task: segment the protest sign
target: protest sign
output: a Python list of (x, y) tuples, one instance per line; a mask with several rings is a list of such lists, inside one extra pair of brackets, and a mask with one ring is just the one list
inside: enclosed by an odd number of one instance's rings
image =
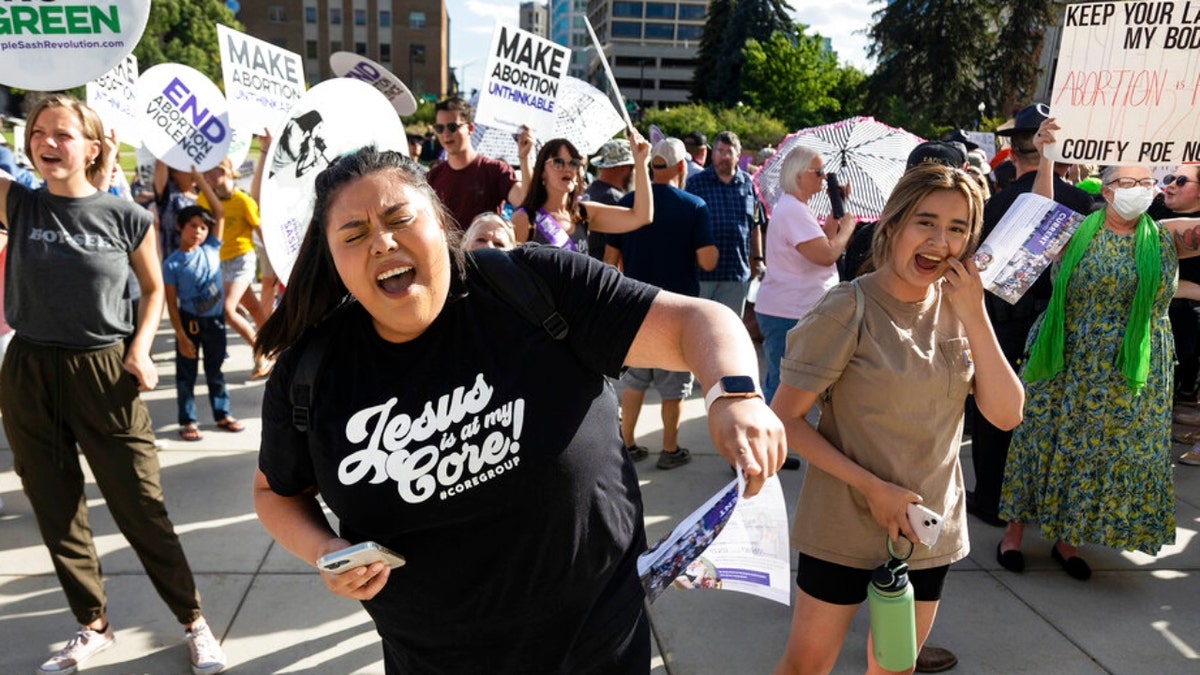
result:
[(226, 101), (218, 88), (203, 73), (182, 64), (159, 64), (142, 74), (136, 86), (141, 137), (145, 146), (159, 159), (172, 168), (188, 172), (194, 165), (200, 172), (213, 168), (225, 157), (232, 139)]
[(334, 52), (330, 57), (330, 67), (337, 76), (357, 79), (373, 86), (390, 101), (399, 115), (412, 115), (417, 109), (417, 102), (410, 90), (402, 81), (387, 69), (366, 57), (350, 52)]
[(1051, 112), (1061, 127), (1056, 144), (1046, 146), (1047, 155), (1060, 162), (1111, 165), (1169, 165), (1200, 160), (1200, 66), (1200, 2), (1168, 1), (1154, 2), (1119, 2), (1067, 4), (1061, 46), (1050, 102)]
[(522, 125), (528, 126), (537, 137), (549, 138), (555, 124), (555, 109), (559, 89), (568, 67), (571, 53), (569, 49), (511, 25), (498, 23), (495, 28), (475, 118), (478, 123), (514, 132)]
[(763, 597), (786, 605), (790, 604), (791, 573), (788, 534), (788, 517), (778, 476), (768, 479), (758, 494), (752, 498), (738, 498), (744, 487), (740, 478), (731, 482), (678, 524), (672, 531), (638, 558), (638, 572), (648, 599), (651, 603), (672, 584), (679, 588), (733, 590)]
[(1032, 193), (1019, 195), (975, 254), (974, 259), (980, 270), (980, 278), (984, 288), (1011, 304), (1015, 304), (1053, 261), (1057, 259), (1082, 220), (1083, 216), (1056, 202)]
[(139, 41), (149, 18), (150, 0), (42, 0), (38, 2), (13, 2), (0, 2), (0, 84), (37, 91), (56, 91), (81, 86), (103, 75), (123, 62)]
[(266, 162), (260, 202), (261, 222), (260, 231), (268, 257), (280, 280), (286, 284), (311, 217), (316, 176), (338, 156), (370, 144), (407, 155), (407, 138), (402, 124), (390, 102), (370, 85), (351, 78), (338, 78), (321, 82), (308, 90), (272, 131), (273, 144), (267, 157), (260, 158), (259, 162)]
[(217, 30), (224, 83), (231, 122), (235, 128), (254, 133), (274, 127), (306, 90), (302, 62), (300, 55), (219, 24)]
[(136, 91), (136, 83), (138, 79), (138, 67), (136, 57), (130, 54), (112, 70), (86, 85), (87, 104), (98, 114), (106, 129), (115, 131), (120, 142), (136, 146), (140, 145), (140, 131)]

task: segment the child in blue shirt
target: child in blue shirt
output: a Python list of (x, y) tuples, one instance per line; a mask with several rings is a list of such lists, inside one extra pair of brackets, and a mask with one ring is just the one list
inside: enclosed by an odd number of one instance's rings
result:
[(213, 212), (198, 206), (188, 206), (178, 211), (176, 223), (180, 236), (179, 248), (162, 263), (168, 313), (176, 336), (176, 382), (179, 434), (184, 441), (199, 441), (201, 437), (197, 424), (194, 388), (197, 377), (198, 354), (202, 352), (210, 402), (218, 429), (239, 433), (245, 427), (230, 414), (230, 401), (222, 368), (226, 353), (226, 332), (223, 307), (223, 290), (219, 254), (224, 225), (223, 209), (200, 172), (192, 171), (197, 183), (213, 206)]

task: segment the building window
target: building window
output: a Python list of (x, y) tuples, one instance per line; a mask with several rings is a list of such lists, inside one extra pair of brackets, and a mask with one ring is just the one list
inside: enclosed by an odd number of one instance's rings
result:
[(425, 53), (425, 46), (422, 44), (412, 44), (410, 47), (410, 59), (413, 64), (425, 64), (426, 60)]
[(379, 43), (379, 55), (381, 63), (390, 63), (392, 59), (391, 48), (391, 43)]
[(613, 17), (638, 18), (642, 18), (643, 4), (639, 2), (613, 2)]
[(306, 54), (307, 58), (311, 59), (315, 59), (319, 58), (317, 41), (313, 40), (306, 40)]
[(672, 4), (658, 3), (651, 2), (646, 4), (646, 18), (667, 19), (675, 20), (675, 5)]
[(694, 40), (698, 41), (701, 37), (703, 26), (689, 25), (678, 25), (677, 38), (680, 40)]
[(387, 28), (391, 27), (392, 21), (392, 14), (390, 10), (379, 10), (379, 27)]
[(310, 24), (316, 24), (318, 12), (317, 7), (313, 6), (308, 6), (304, 8), (305, 23)]
[(424, 12), (414, 11), (409, 13), (409, 28), (414, 30), (426, 28), (426, 16)]
[(354, 9), (354, 24), (357, 26), (365, 26), (367, 23), (367, 16), (366, 9)]
[(355, 42), (354, 50), (357, 55), (364, 56), (367, 54), (367, 42)]
[(286, 14), (284, 6), (280, 5), (270, 5), (267, 9), (268, 21), (272, 23), (282, 23), (286, 21)]
[(585, 48), (591, 46), (590, 38), (586, 35), (576, 33), (571, 36), (572, 48)]
[(342, 42), (339, 40), (332, 40), (330, 43), (330, 49), (331, 53), (338, 52), (342, 51)]
[(342, 9), (339, 7), (329, 7), (329, 23), (333, 25), (341, 25), (342, 21)]
[(641, 24), (637, 22), (619, 21), (612, 22), (612, 36), (615, 38), (641, 38)]
[(661, 23), (647, 23), (645, 26), (645, 38), (650, 39), (657, 39), (670, 40), (674, 39), (674, 28), (673, 24)]
[(680, 4), (678, 18), (681, 20), (695, 20), (697, 21), (704, 20), (706, 12), (706, 5)]
[(281, 37), (275, 37), (277, 38), (272, 38), (268, 41), (272, 44), (283, 49), (288, 49), (288, 43), (287, 38)]

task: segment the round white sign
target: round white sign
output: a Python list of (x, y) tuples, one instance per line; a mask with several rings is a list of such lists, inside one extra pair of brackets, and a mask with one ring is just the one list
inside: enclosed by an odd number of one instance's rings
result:
[(268, 257), (280, 280), (286, 284), (311, 218), (316, 176), (341, 154), (372, 144), (380, 148), (408, 154), (405, 130), (392, 105), (372, 86), (350, 78), (338, 78), (321, 82), (307, 91), (292, 108), (280, 125), (271, 130), (272, 146), (268, 155), (258, 161), (267, 162), (260, 196), (261, 234)]
[(205, 171), (217, 165), (227, 154), (233, 136), (229, 122), (226, 100), (215, 84), (197, 70), (180, 64), (161, 64), (143, 72), (136, 87), (142, 143), (158, 158), (172, 168), (188, 172), (193, 165), (200, 171)]
[(367, 83), (379, 90), (392, 104), (398, 115), (412, 115), (417, 109), (417, 101), (404, 82), (383, 66), (365, 57), (352, 52), (342, 51), (333, 53), (330, 57), (330, 65), (333, 72), (340, 77), (356, 79)]
[(38, 2), (0, 2), (0, 84), (36, 91), (58, 91), (80, 86), (98, 78), (122, 63), (125, 57), (132, 52), (146, 28), (151, 0), (43, 0)]

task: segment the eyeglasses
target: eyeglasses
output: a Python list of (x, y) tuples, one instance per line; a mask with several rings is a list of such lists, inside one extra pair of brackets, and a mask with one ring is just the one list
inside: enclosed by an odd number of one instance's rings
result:
[(820, 177), (824, 177), (825, 173), (823, 167), (818, 169), (810, 169), (806, 171), (810, 172)]
[(1136, 187), (1151, 188), (1157, 184), (1156, 180), (1152, 178), (1141, 179), (1141, 180), (1126, 177), (1109, 181), (1106, 185), (1111, 186), (1115, 184), (1120, 188), (1127, 189)]
[(1168, 186), (1173, 183), (1178, 187), (1182, 187), (1190, 181), (1189, 177), (1182, 175), (1168, 175), (1164, 178), (1163, 185)]
[(466, 127), (468, 123), (452, 122), (451, 123), (445, 124), (436, 123), (432, 125), (435, 132), (440, 135), (447, 132), (454, 133), (461, 127)]
[(580, 160), (576, 159), (565, 160), (560, 157), (552, 157), (547, 160), (547, 163), (557, 169), (564, 169), (569, 166), (571, 169), (576, 170), (582, 168), (583, 164)]

